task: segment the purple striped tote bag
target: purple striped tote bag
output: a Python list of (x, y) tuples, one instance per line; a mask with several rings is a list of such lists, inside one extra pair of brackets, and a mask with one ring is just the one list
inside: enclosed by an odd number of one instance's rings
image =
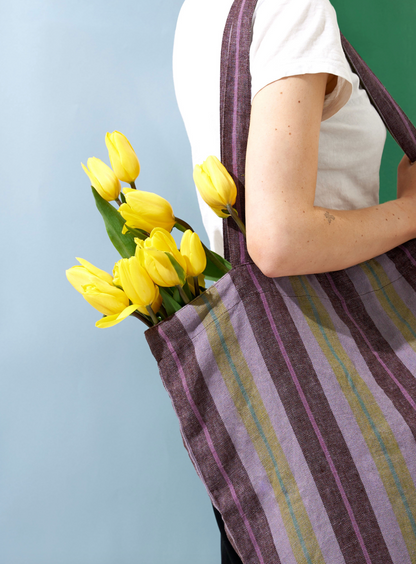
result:
[[(230, 222), (225, 222), (225, 251), (234, 268), (204, 293), (173, 316), (145, 332), (179, 421), (184, 444), (214, 506), (222, 514), (227, 534), (244, 564), (408, 564), (416, 562), (416, 239), (361, 264), (340, 271), (272, 279), (265, 277), (249, 258), (243, 238)], [(250, 108), (249, 44), (255, 0), (235, 0), (228, 19), (223, 40), (221, 91), (222, 161), (236, 179), (239, 193), (238, 212), (244, 218), (244, 164)], [(390, 130), (412, 160), (416, 160), (415, 129), (344, 38), (343, 45), (348, 57)]]

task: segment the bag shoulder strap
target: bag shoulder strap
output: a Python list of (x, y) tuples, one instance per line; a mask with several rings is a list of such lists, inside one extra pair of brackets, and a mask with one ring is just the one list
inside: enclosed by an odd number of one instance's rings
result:
[[(251, 81), (249, 59), (253, 15), (258, 0), (235, 0), (230, 10), (223, 34), (221, 57), (220, 103), (221, 143), (221, 160), (236, 182), (238, 195), (235, 206), (240, 218), (245, 222), (245, 199), (244, 195), (245, 173), (245, 162), (251, 106)], [(391, 134), (412, 162), (416, 162), (416, 129), (379, 80), (345, 38), (341, 35), (343, 49), (352, 68), (359, 77), (372, 102)], [(247, 252), (245, 239), (230, 217), (224, 220), (224, 256), (235, 266), (248, 262), (252, 262)]]
[(398, 144), (407, 155), (412, 162), (416, 162), (416, 129), (410, 120), (380, 81), (371, 70), (343, 35), (341, 33), (341, 40), (345, 55), (351, 66), (360, 79), (362, 85), (366, 90), (370, 100), (382, 119), (386, 127)]

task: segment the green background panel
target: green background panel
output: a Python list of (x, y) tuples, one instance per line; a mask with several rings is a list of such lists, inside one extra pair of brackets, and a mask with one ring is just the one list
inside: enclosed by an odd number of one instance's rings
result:
[[(401, 0), (397, 3), (390, 0), (369, 0), (359, 1), (331, 0), (336, 10), (341, 31), (360, 54), (414, 123), (416, 122), (416, 19), (416, 4), (414, 0)], [(388, 135), (381, 168), (380, 203), (396, 198), (397, 167), (403, 154), (392, 138)]]

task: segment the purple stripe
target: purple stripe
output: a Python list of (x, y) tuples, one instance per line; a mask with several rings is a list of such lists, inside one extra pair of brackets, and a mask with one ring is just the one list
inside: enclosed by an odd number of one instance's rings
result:
[(240, 10), (237, 26), (236, 46), (235, 61), (234, 91), (233, 114), (232, 143), (233, 170), (236, 177), (238, 172), (237, 169), (237, 124), (238, 102), (239, 71), (240, 55), (240, 42), (241, 30), (243, 11), (245, 6), (246, 0), (243, 0)]
[[(235, 302), (228, 289), (220, 296), (230, 315), (230, 320), (237, 336), (242, 351), (246, 353), (244, 357), (271, 421), (272, 425), (293, 475), (300, 493), (307, 491), (307, 495), (302, 499), (309, 517), (325, 561), (332, 564), (345, 563), (339, 544), (315, 482), (277, 391), (274, 385), (260, 350), (256, 343), (256, 338), (252, 330), (249, 318), (242, 304), (236, 307), (230, 312), (229, 306)], [(268, 379), (265, 378), (264, 374), (268, 374)]]
[[(410, 564), (409, 556), (404, 542), (398, 542), (402, 535), (379, 473), (353, 413), (329, 362), (316, 339), (296, 299), (285, 297), (284, 300), (310, 358), (337, 424), (341, 430), (348, 449), (361, 479), (382, 535), (393, 562), (400, 564)], [(281, 278), (276, 285), (287, 294), (293, 293), (289, 280)], [(382, 558), (376, 562), (385, 560)], [(326, 305), (327, 310), (330, 305)]]
[[(346, 354), (349, 359), (353, 359), (353, 363), (359, 377), (364, 383), (373, 397), (376, 405), (379, 407), (385, 420), (389, 426), (400, 448), (402, 455), (413, 479), (416, 475), (416, 443), (409, 427), (400, 411), (392, 407), (392, 402), (375, 378), (360, 351), (348, 328), (335, 312), (331, 304), (327, 304), (326, 310), (331, 319), (334, 324), (338, 339)], [(370, 299), (371, 294), (367, 294), (365, 298)]]
[(159, 327), (159, 333), (166, 343), (174, 359), (181, 377), (182, 384), (191, 407), (202, 428), (208, 445), (220, 471), (228, 486), (231, 494), (242, 519), (243, 519), (259, 560), (263, 564), (265, 564), (259, 547), (252, 530), (249, 522), (242, 508), (232, 483), (221, 462), (205, 423), (203, 420), (199, 411), (191, 396), (183, 369), (177, 354), (175, 350), (167, 336), (163, 331), (161, 327)]
[[(221, 373), (215, 363), (210, 342), (206, 331), (200, 331), (196, 338), (194, 351), (203, 377), (210, 392), (219, 414), (226, 428), (250, 480), (269, 524), (277, 552), (285, 564), (296, 564), (290, 543), (276, 499), (275, 493), (261, 461), (246, 428), (241, 422), (241, 418), (239, 414)], [(194, 327), (196, 323), (201, 323), (197, 310), (192, 308), (184, 308), (186, 312), (182, 319), (185, 328)], [(280, 421), (280, 430), (285, 432), (290, 429), (290, 425)], [(244, 344), (239, 340), (244, 350), (250, 350), (250, 359), (254, 342), (254, 336), (249, 348), (244, 349)], [(240, 305), (234, 309), (232, 315), (239, 316), (237, 312), (243, 309), (240, 301)], [(188, 336), (192, 339), (193, 335), (188, 332)], [(329, 560), (335, 564), (339, 561)], [(227, 297), (232, 292), (227, 291)], [(275, 405), (273, 411), (277, 410)]]
[(403, 250), (408, 257), (410, 261), (411, 261), (414, 266), (416, 266), (416, 261), (406, 246), (402, 245), (399, 245), (399, 248)]
[[(406, 340), (404, 336), (398, 329), (386, 312), (384, 308), (380, 303), (377, 297), (377, 294), (372, 287), (369, 280), (360, 266), (352, 269), (348, 269), (347, 273), (355, 287), (358, 294), (366, 297), (363, 303), (368, 314), (384, 339), (388, 344), (393, 343), (396, 356), (410, 372), (414, 376), (416, 373), (416, 357), (415, 352)], [(412, 288), (411, 293), (415, 292)]]
[[(416, 318), (416, 292), (411, 283), (415, 273), (413, 268), (410, 269), (409, 276), (406, 277), (397, 269), (395, 261), (390, 258), (387, 253), (376, 257), (378, 263), (382, 266), (390, 280), (392, 280), (391, 285), (405, 305), (412, 313)], [(396, 355), (409, 370), (411, 374), (407, 374), (405, 370), (400, 370), (399, 374), (402, 378), (402, 382), (407, 386), (407, 390), (411, 393), (413, 398), (416, 398), (416, 383), (414, 376), (416, 373), (416, 352), (406, 340), (401, 347), (396, 346), (392, 347)], [(389, 317), (388, 322), (394, 332), (398, 333), (399, 331)], [(389, 343), (395, 343), (389, 335)], [(404, 266), (404, 271), (406, 271), (406, 265), (400, 264), (400, 266)], [(384, 310), (380, 304), (377, 309)], [(382, 316), (385, 317), (385, 311)]]
[(355, 532), (358, 539), (367, 564), (372, 564), (366, 548), (357, 523), (338, 474), (327, 447), (304, 394), (292, 365), (283, 344), (272, 316), (265, 294), (261, 291), (261, 287), (256, 278), (250, 264), (246, 266), (261, 296), (262, 302), (264, 307), (270, 324), (275, 337), (278, 343), (302, 402), (330, 467), (338, 487), (348, 513)]
[(350, 313), (344, 299), (336, 287), (329, 273), (325, 273), (333, 290), (340, 300), (343, 308), (352, 323), (353, 323), (360, 333), (361, 336), (371, 351), (377, 359), (380, 364), (399, 388), (407, 400), (412, 406), (416, 410), (416, 404), (412, 398), (402, 384), (398, 380), (388, 367), (383, 361), (378, 353), (372, 346), (365, 333), (359, 326)]
[[(235, 65), (234, 88), (233, 118), (232, 137), (232, 148), (233, 170), (236, 177), (238, 178), (237, 143), (237, 115), (239, 106), (238, 101), (239, 74), (240, 54), (240, 42), (242, 22), (243, 12), (247, 0), (243, 0), (238, 18), (236, 42)], [(245, 261), (245, 239), (242, 233), (238, 232), (239, 245), (240, 251), (240, 264)]]

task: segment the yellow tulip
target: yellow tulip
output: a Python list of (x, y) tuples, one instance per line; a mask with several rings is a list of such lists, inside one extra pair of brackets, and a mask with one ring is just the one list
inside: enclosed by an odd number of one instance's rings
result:
[(93, 157), (88, 159), (86, 168), (82, 163), (83, 169), (90, 179), (91, 184), (101, 196), (103, 198), (107, 201), (111, 201), (116, 200), (119, 196), (121, 189), (120, 181), (119, 180), (111, 168), (98, 158)]
[(108, 133), (106, 135), (105, 141), (108, 151), (111, 164), (114, 171), (118, 179), (122, 181), (130, 184), (134, 182), (140, 173), (140, 166), (139, 161), (128, 139), (121, 133), (115, 130), (112, 134)]
[(169, 202), (157, 194), (126, 188), (124, 190), (126, 202), (121, 205), (118, 211), (126, 221), (127, 226), (144, 230), (149, 233), (156, 227), (161, 227), (170, 232), (176, 221), (172, 208)]
[(185, 282), (185, 270), (177, 263), (172, 254), (152, 248), (141, 248), (137, 245), (136, 250), (136, 255), (140, 263), (146, 270), (153, 282), (159, 286), (166, 287), (183, 286)]
[(227, 209), (227, 205), (233, 206), (236, 200), (237, 193), (237, 189), (234, 181), (226, 169), (216, 156), (210, 156), (200, 165), (196, 165), (193, 174), (194, 181), (202, 198), (219, 217), (227, 217), (230, 215)]
[(113, 277), (112, 281), (114, 285), (121, 288), (121, 283), (119, 273), (119, 266), (121, 262), (122, 259), (120, 259), (120, 260), (116, 262), (113, 268)]
[(83, 286), (87, 284), (92, 284), (98, 279), (111, 284), (112, 282), (112, 276), (106, 272), (97, 268), (86, 260), (76, 257), (81, 264), (70, 268), (65, 272), (68, 280), (78, 292), (83, 293)]
[[(152, 309), (155, 314), (159, 311), (162, 305), (163, 299), (160, 293), (158, 286), (155, 286), (156, 290), (156, 296), (154, 301), (152, 302), (151, 307)], [(139, 312), (145, 315), (149, 316), (149, 313), (147, 309), (143, 307), (139, 306), (137, 308)]]
[(122, 259), (118, 264), (118, 274), (121, 285), (124, 291), (133, 304), (138, 305), (146, 311), (146, 306), (151, 306), (155, 301), (157, 297), (157, 288), (144, 267), (140, 264), (138, 259), (134, 256), (128, 259)]
[(164, 229), (160, 227), (155, 227), (151, 232), (149, 237), (144, 240), (143, 245), (144, 248), (154, 248), (161, 251), (170, 252), (183, 269), (186, 271), (186, 261), (182, 255), (177, 248), (176, 242), (173, 237), (169, 232)]
[(99, 269), (90, 263), (82, 259), (78, 259), (82, 266), (74, 266), (66, 271), (67, 278), (77, 291), (80, 292), (86, 301), (106, 317), (96, 322), (96, 327), (109, 327), (123, 320), (137, 309), (137, 305), (131, 305), (128, 297), (123, 290), (119, 289), (112, 283), (113, 279), (111, 275), (106, 272)]
[(199, 237), (196, 233), (188, 229), (183, 233), (180, 246), (180, 254), (185, 258), (187, 276), (195, 277), (202, 273), (205, 270), (207, 261), (205, 252)]
[(82, 295), (93, 307), (105, 315), (120, 314), (125, 308), (129, 306), (129, 300), (127, 295), (120, 289), (111, 284), (101, 281), (96, 281), (95, 283), (87, 284), (83, 287)]

